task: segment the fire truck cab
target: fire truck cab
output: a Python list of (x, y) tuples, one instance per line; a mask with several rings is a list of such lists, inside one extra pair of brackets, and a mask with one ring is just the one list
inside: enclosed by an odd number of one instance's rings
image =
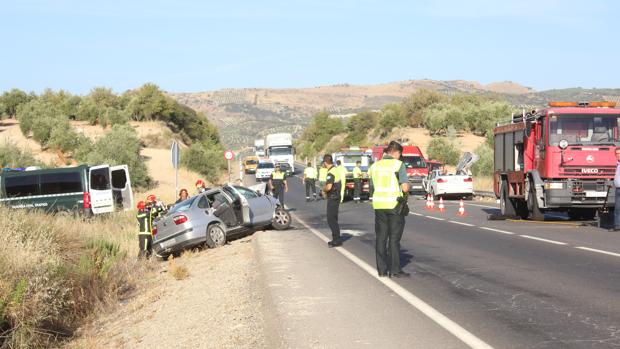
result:
[(598, 209), (614, 205), (613, 179), (616, 165), (615, 148), (620, 145), (620, 132), (618, 124), (620, 119), (620, 111), (613, 102), (594, 102), (586, 103), (564, 102), (550, 102), (547, 108), (515, 116), (508, 122), (498, 124), (494, 131), (494, 193), (500, 200), (501, 214), (509, 216), (519, 216), (536, 220), (544, 220), (544, 213), (552, 211), (565, 212), (573, 219), (593, 219)]

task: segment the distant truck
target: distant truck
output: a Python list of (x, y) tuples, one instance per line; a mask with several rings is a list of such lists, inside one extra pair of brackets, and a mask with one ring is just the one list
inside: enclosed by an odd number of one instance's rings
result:
[(550, 102), (547, 108), (517, 115), (494, 128), (494, 193), (500, 200), (501, 213), (508, 216), (515, 215), (536, 220), (544, 220), (544, 213), (554, 211), (567, 212), (571, 219), (593, 219), (597, 211), (606, 205), (614, 206), (614, 195), (613, 180), (617, 161), (614, 154), (616, 147), (620, 146), (620, 111), (614, 102), (591, 102), (587, 103), (565, 102)]
[(270, 134), (266, 136), (265, 141), (266, 154), (272, 162), (276, 165), (279, 163), (287, 163), (290, 167), (291, 172), (295, 173), (294, 160), (294, 156), (295, 152), (293, 146), (292, 135), (287, 133), (280, 133), (276, 134)]
[(342, 148), (341, 151), (332, 154), (334, 162), (340, 160), (342, 164), (347, 170), (347, 175), (345, 183), (345, 197), (349, 198), (353, 198), (354, 194), (354, 181), (352, 171), (355, 166), (357, 161), (360, 161), (360, 167), (362, 171), (362, 188), (361, 195), (364, 199), (369, 197), (370, 189), (369, 181), (367, 176), (369, 167), (372, 163), (372, 150), (368, 148), (352, 147), (347, 148)]
[(244, 158), (243, 163), (243, 168), (245, 173), (248, 174), (255, 174), (259, 163), (259, 158), (256, 156), (248, 156)]
[(254, 155), (260, 158), (265, 156), (265, 140), (263, 139), (256, 139), (254, 142)]
[(76, 167), (72, 167), (48, 169), (37, 169), (20, 171), (8, 169), (0, 170), (0, 204), (15, 209), (39, 209), (51, 213), (65, 212), (84, 216), (88, 216), (112, 212), (116, 210), (129, 210), (133, 208), (133, 194), (127, 165), (113, 166), (105, 165), (93, 166), (81, 165)]

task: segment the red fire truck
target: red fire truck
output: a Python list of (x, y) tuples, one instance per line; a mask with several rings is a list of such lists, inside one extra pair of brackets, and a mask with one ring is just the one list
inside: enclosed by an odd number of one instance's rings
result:
[(615, 148), (620, 145), (620, 130), (618, 124), (620, 117), (620, 111), (613, 102), (592, 102), (588, 103), (562, 102), (550, 102), (547, 108), (515, 116), (508, 122), (499, 125), (494, 129), (494, 193), (500, 200), (501, 214), (509, 216), (515, 215), (536, 220), (544, 220), (544, 213), (552, 211), (567, 212), (571, 219), (593, 219), (597, 211), (605, 205), (614, 206), (613, 179), (616, 165)]

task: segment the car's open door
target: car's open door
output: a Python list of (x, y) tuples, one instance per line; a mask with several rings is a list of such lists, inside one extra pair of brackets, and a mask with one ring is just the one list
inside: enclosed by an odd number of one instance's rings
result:
[(251, 225), (250, 210), (250, 206), (248, 200), (235, 188), (231, 185), (227, 185), (226, 184), (225, 189), (233, 194), (234, 194), (234, 198), (240, 202), (241, 206), (241, 213), (244, 226), (245, 225)]
[(113, 193), (114, 204), (117, 209), (130, 210), (133, 208), (133, 196), (130, 177), (127, 164), (110, 167), (111, 175), (111, 181)]
[(113, 194), (111, 184), (111, 174), (109, 165), (101, 165), (97, 166), (89, 167), (89, 179), (88, 184), (92, 210), (93, 214), (99, 214), (113, 212), (114, 208)]

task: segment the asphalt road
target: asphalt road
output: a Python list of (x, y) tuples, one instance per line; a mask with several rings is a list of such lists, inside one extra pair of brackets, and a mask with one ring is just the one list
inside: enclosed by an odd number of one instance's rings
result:
[[(412, 278), (393, 281), (472, 334), (495, 348), (620, 348), (620, 234), (553, 217), (548, 222), (510, 221), (487, 220), (488, 215), (499, 212), (496, 205), (477, 202), (465, 202), (466, 216), (457, 216), (458, 202), (446, 202), (446, 212), (425, 210), (424, 200), (410, 198), (411, 211), (402, 241), (401, 257), (406, 271), (412, 273)], [(346, 239), (343, 250), (371, 266), (375, 265), (374, 241), (374, 214), (369, 203), (344, 202), (340, 211), (340, 225)], [(288, 208), (299, 221), (326, 237), (332, 236), (325, 222), (325, 201), (305, 203), (305, 193), (300, 178), (291, 176), (285, 201)], [(245, 183), (251, 184), (253, 180), (249, 177)], [(368, 279), (376, 283), (378, 279)]]

